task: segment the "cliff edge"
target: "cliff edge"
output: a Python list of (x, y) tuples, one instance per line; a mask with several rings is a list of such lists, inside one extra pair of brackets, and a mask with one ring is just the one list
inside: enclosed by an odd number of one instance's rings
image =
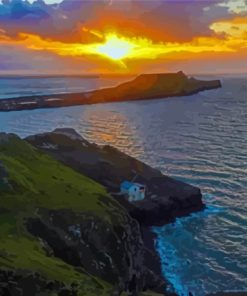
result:
[(107, 193), (103, 186), (84, 175), (77, 172), (27, 143), (14, 134), (0, 133), (0, 178), (6, 178), (11, 187), (0, 187), (0, 295), (35, 295), (82, 296), (151, 295), (156, 296), (155, 292), (144, 292), (148, 290), (160, 291), (163, 295), (167, 295), (165, 291), (166, 285), (165, 281), (145, 264), (145, 258), (148, 251), (144, 246), (139, 225), (117, 201)]
[[(159, 171), (111, 146), (99, 146), (93, 143), (87, 141), (73, 129), (62, 128), (46, 133), (31, 136), (26, 139), (29, 143), (82, 174), (87, 176), (104, 186), (111, 195), (128, 210), (129, 214), (139, 222), (143, 226), (147, 226), (160, 225), (174, 221), (178, 217), (187, 215), (193, 212), (203, 210), (204, 206), (200, 189), (193, 186), (164, 175)], [(135, 182), (145, 185), (147, 189), (145, 199), (131, 203), (125, 200), (123, 196), (119, 195), (120, 185), (125, 180), (129, 181), (135, 178)]]

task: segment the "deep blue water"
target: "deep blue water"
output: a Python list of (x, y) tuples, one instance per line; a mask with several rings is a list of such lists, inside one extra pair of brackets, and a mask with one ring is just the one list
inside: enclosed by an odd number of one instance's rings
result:
[[(160, 169), (164, 173), (200, 187), (207, 207), (205, 211), (180, 219), (175, 224), (153, 229), (158, 235), (156, 246), (161, 257), (163, 273), (168, 278), (179, 295), (187, 295), (189, 290), (196, 296), (203, 296), (208, 293), (220, 291), (247, 291), (247, 129), (247, 78), (229, 78), (222, 78), (223, 88), (216, 90), (204, 92), (194, 96), (152, 101), (72, 107), (59, 109), (27, 111), (8, 113), (0, 113), (0, 131), (14, 132), (23, 137), (34, 133), (48, 131), (58, 127), (73, 127), (89, 140), (101, 144), (110, 144)], [(91, 89), (91, 84), (86, 80), (81, 79), (72, 82), (72, 88)], [(103, 81), (102, 85), (113, 85), (116, 81)], [(4, 94), (4, 84), (0, 79), (1, 91)], [(29, 81), (25, 81), (26, 87), (34, 85)], [(49, 80), (46, 80), (45, 86), (50, 90)], [(20, 87), (15, 92), (20, 92)]]

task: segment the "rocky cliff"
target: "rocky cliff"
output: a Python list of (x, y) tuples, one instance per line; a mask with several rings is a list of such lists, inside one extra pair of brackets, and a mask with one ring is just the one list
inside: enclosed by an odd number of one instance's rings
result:
[[(75, 131), (71, 129), (58, 129), (52, 132), (28, 137), (26, 141), (72, 168), (96, 181), (106, 187), (109, 192), (128, 210), (131, 216), (137, 220), (144, 226), (159, 225), (173, 221), (177, 217), (186, 215), (203, 209), (202, 196), (199, 188), (184, 183), (164, 175), (159, 171), (149, 166), (138, 160), (133, 158), (110, 146), (99, 146), (89, 142), (84, 139)], [(146, 198), (142, 201), (138, 201), (130, 204), (122, 196), (118, 194), (121, 182), (125, 180), (133, 180), (146, 185), (147, 189)]]
[[(166, 283), (147, 261), (147, 256), (156, 258), (154, 254), (144, 246), (139, 225), (117, 201), (107, 193), (100, 184), (57, 161), (14, 135), (8, 134), (0, 134), (0, 160), (3, 164), (8, 176), (11, 187), (0, 193), (1, 204), (0, 213), (0, 295), (57, 295), (61, 296), (68, 295), (94, 296), (125, 295), (155, 295), (154, 292), (144, 292), (148, 290), (160, 291), (165, 294)], [(28, 284), (31, 292), (27, 293)], [(29, 294), (34, 290), (36, 294)]]
[(83, 93), (64, 94), (60, 94), (36, 96), (31, 96), (11, 99), (0, 100), (0, 111), (11, 111), (31, 109), (44, 108), (61, 107), (77, 105), (91, 104), (126, 101), (159, 99), (177, 96), (185, 96), (195, 94), (202, 91), (209, 90), (221, 87), (221, 82), (218, 80), (204, 81), (188, 77), (181, 71), (177, 73), (143, 74), (128, 82), (119, 85), (115, 87), (101, 89)]

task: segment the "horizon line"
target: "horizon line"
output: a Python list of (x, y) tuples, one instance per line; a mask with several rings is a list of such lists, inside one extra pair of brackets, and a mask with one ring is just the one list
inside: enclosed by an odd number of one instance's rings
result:
[[(10, 77), (27, 78), (32, 78), (53, 77), (81, 77), (96, 78), (104, 76), (119, 77), (124, 77), (137, 76), (143, 74), (157, 74), (176, 73), (180, 71), (166, 71), (162, 72), (158, 71), (156, 72), (151, 72), (129, 73), (90, 73), (92, 74), (84, 73), (63, 73), (65, 74), (57, 73), (27, 73), (23, 74), (19, 73), (0, 73), (0, 78), (5, 77), (12, 78)], [(242, 76), (247, 75), (247, 71), (245, 72), (238, 72), (228, 73), (230, 72), (222, 73), (212, 73), (208, 72), (188, 73), (185, 71), (181, 71), (183, 72), (188, 76), (196, 75), (199, 76), (209, 76), (207, 75), (214, 76), (237, 76)]]

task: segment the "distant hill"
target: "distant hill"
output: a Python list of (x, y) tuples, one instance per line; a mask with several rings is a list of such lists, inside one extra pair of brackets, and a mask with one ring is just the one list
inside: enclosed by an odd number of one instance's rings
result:
[(176, 73), (172, 73), (164, 74), (166, 73), (154, 74), (143, 74), (130, 81), (121, 84), (115, 87), (106, 88), (83, 93), (64, 94), (60, 94), (25, 97), (10, 99), (0, 100), (0, 111), (10, 111), (42, 108), (63, 107), (67, 106), (91, 104), (126, 101), (159, 99), (163, 98), (179, 96), (188, 96), (202, 91), (220, 88), (221, 84), (220, 80), (216, 80), (206, 81), (200, 80), (186, 76), (182, 71)]
[(153, 99), (170, 97), (177, 96), (184, 96), (193, 94), (201, 91), (208, 90), (221, 87), (221, 84), (219, 80), (206, 81), (198, 80), (194, 78), (189, 78), (181, 71), (177, 73), (170, 73), (166, 74), (162, 73), (158, 74), (143, 74), (138, 76), (133, 80), (123, 83), (116, 87), (107, 88), (95, 91), (91, 93), (92, 97), (91, 99), (93, 102), (104, 101), (104, 102), (111, 101), (139, 100)]

